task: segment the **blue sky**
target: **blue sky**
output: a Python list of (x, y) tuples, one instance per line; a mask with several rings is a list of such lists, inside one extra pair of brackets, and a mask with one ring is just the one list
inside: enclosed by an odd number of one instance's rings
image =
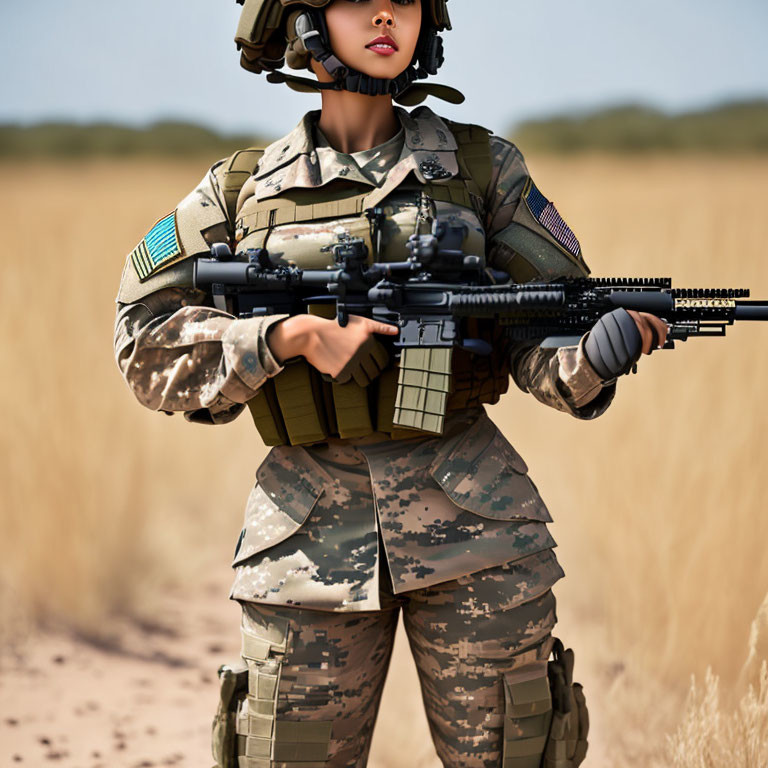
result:
[[(430, 102), (439, 113), (502, 131), (518, 120), (568, 109), (584, 109), (617, 102), (642, 101), (675, 111), (743, 97), (768, 96), (768, 2), (764, 0), (647, 0), (639, 2), (553, 0), (523, 3), (513, 0), (451, 0), (449, 7), (455, 28), (445, 36), (447, 63), (436, 80), (461, 88), (469, 99), (459, 107)], [(28, 122), (51, 118), (84, 121), (102, 119), (141, 124), (160, 118), (190, 119), (223, 130), (275, 135), (287, 132), (305, 111), (319, 106), (319, 97), (298, 94), (240, 70), (232, 40), (240, 8), (233, 0), (132, 0), (128, 3), (88, 0), (2, 0), (0, 7), (0, 121)]]

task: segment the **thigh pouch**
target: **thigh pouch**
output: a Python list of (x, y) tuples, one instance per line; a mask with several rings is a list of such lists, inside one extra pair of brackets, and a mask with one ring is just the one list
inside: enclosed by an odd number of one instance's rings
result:
[(587, 752), (588, 713), (581, 685), (573, 682), (573, 669), (574, 655), (572, 650), (565, 650), (561, 641), (555, 640), (553, 651), (554, 658), (545, 666), (543, 661), (504, 675), (505, 712), (502, 768), (577, 768), (583, 761)]
[(287, 645), (288, 627), (278, 619), (259, 629), (261, 634), (257, 635), (243, 627), (242, 655), (247, 667), (247, 689), (238, 707), (236, 722), (236, 734), (237, 768), (324, 768), (327, 764), (331, 734), (332, 723), (308, 720), (288, 720), (278, 715), (278, 695)]

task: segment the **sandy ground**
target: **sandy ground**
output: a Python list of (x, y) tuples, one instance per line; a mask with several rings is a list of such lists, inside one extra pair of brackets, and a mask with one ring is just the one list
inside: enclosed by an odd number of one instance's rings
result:
[[(239, 607), (228, 600), (225, 573), (220, 583), (209, 582), (197, 591), (192, 605), (178, 592), (170, 592), (163, 601), (162, 623), (139, 625), (135, 623), (105, 628), (99, 640), (49, 633), (31, 637), (12, 649), (5, 649), (0, 657), (0, 768), (54, 765), (64, 768), (152, 768), (171, 765), (180, 768), (210, 768), (210, 725), (219, 692), (215, 672), (219, 664), (239, 655)], [(442, 768), (430, 740), (415, 671), (401, 623), (369, 761), (370, 768)], [(599, 738), (600, 718), (593, 717), (592, 747), (587, 767), (605, 764)], [(608, 679), (587, 653), (580, 653), (582, 679), (594, 681)]]
[(200, 591), (193, 610), (187, 611), (180, 594), (169, 594), (161, 625), (112, 627), (105, 634), (115, 640), (95, 642), (52, 633), (29, 639), (20, 647), (3, 653), (0, 677), (0, 766), (36, 766), (50, 764), (75, 768), (149, 768), (153, 766), (209, 766), (210, 721), (217, 701), (216, 666), (238, 654), (237, 621), (239, 608), (226, 599), (226, 584), (209, 584)]

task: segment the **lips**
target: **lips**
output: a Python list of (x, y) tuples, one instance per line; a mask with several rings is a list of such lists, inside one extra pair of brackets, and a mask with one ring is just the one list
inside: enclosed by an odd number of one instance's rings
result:
[(387, 36), (380, 36), (366, 45), (367, 48), (377, 53), (388, 55), (390, 55), (399, 50), (398, 46), (393, 39)]

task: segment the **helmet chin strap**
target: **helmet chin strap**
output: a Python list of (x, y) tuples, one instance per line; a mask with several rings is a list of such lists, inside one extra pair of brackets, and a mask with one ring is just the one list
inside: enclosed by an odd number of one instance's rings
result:
[[(417, 82), (408, 86), (397, 94), (392, 94), (395, 101), (405, 106), (416, 106), (430, 96), (441, 99), (452, 104), (462, 104), (465, 100), (464, 95), (456, 89), (442, 84)], [(267, 79), (270, 83), (285, 84), (297, 92), (310, 93), (315, 93), (327, 90), (348, 90), (338, 83), (323, 83), (313, 79), (291, 75), (280, 71), (274, 71), (267, 74)]]

